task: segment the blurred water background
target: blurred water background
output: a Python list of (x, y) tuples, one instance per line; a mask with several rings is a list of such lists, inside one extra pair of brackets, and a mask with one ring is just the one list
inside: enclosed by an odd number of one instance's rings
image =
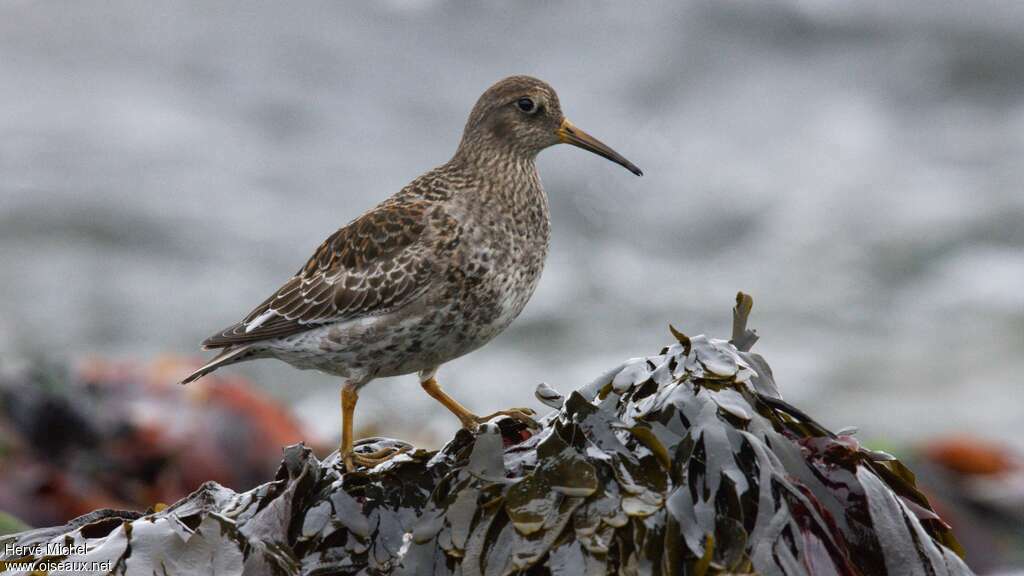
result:
[[(530, 73), (553, 83), (570, 118), (644, 168), (644, 179), (577, 149), (559, 147), (543, 153), (538, 164), (552, 203), (553, 249), (540, 288), (520, 319), (492, 344), (441, 369), (440, 379), (451, 393), (479, 412), (533, 402), (533, 388), (540, 380), (567, 392), (629, 356), (652, 354), (669, 342), (668, 321), (689, 334), (728, 335), (732, 297), (740, 288), (756, 297), (752, 324), (786, 398), (832, 426), (858, 425), (864, 437), (908, 441), (944, 432), (967, 432), (1024, 445), (1019, 431), (1024, 342), (1024, 2), (724, 1), (650, 3), (575, 2), (145, 3), (103, 2), (0, 3), (0, 351), (8, 366), (36, 357), (76, 359), (93, 354), (130, 358), (196, 353), (199, 340), (237, 320), (294, 272), (325, 236), (453, 153), (470, 107), (486, 86), (511, 73)], [(422, 393), (412, 376), (374, 382), (362, 396), (357, 424), (394, 436), (441, 442), (456, 422)], [(234, 366), (294, 405), (309, 425), (324, 436), (338, 434), (337, 380), (270, 361)]]

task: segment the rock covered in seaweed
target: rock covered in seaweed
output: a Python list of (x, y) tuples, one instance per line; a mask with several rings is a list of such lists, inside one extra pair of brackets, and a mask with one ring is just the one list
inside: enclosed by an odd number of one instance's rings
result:
[[(969, 574), (954, 537), (916, 487), (912, 473), (890, 455), (863, 449), (851, 435), (832, 433), (780, 398), (765, 360), (748, 350), (756, 338), (745, 326), (750, 298), (740, 295), (732, 342), (674, 332), (679, 341), (651, 357), (631, 360), (565, 397), (550, 387), (538, 387), (538, 397), (557, 410), (543, 418), (541, 431), (531, 436), (510, 419), (483, 426), (476, 436), (462, 430), (439, 452), (414, 450), (372, 470), (340, 474), (335, 455), (321, 463), (302, 445), (288, 447), (276, 480), (239, 495), (212, 482), (166, 510), (141, 515), (104, 510), (61, 527), (24, 532), (2, 542), (27, 547), (65, 540), (86, 547), (89, 559), (110, 559), (111, 573), (380, 574), (743, 574)], [(368, 451), (392, 440), (372, 439), (363, 444)]]

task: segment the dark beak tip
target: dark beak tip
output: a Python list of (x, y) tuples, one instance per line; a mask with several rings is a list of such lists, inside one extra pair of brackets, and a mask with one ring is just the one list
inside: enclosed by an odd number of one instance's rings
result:
[(557, 133), (561, 142), (573, 145), (603, 157), (622, 166), (638, 177), (643, 175), (643, 171), (631, 162), (597, 139), (572, 125), (568, 120), (564, 118)]

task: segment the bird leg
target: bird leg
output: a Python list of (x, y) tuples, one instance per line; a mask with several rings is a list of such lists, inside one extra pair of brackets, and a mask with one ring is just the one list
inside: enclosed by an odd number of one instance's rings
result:
[(532, 429), (540, 428), (531, 416), (535, 415), (535, 411), (529, 408), (514, 408), (506, 410), (501, 410), (485, 416), (477, 416), (471, 412), (442, 390), (432, 375), (421, 380), (421, 385), (428, 394), (443, 405), (459, 419), (463, 427), (474, 432), (480, 424), (500, 416), (506, 416), (516, 419)]
[(356, 465), (371, 468), (396, 456), (406, 451), (406, 448), (386, 448), (369, 453), (356, 453), (353, 448), (354, 441), (353, 437), (354, 411), (358, 399), (357, 386), (347, 382), (342, 388), (341, 393), (342, 427), (342, 437), (339, 449), (339, 457), (343, 463), (346, 471), (353, 471)]

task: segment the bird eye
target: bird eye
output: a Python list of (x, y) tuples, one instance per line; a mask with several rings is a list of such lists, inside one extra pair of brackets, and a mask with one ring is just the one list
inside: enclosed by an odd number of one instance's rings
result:
[(516, 104), (518, 108), (522, 111), (526, 113), (531, 113), (535, 112), (536, 106), (533, 100), (529, 98), (524, 97), (517, 100)]

